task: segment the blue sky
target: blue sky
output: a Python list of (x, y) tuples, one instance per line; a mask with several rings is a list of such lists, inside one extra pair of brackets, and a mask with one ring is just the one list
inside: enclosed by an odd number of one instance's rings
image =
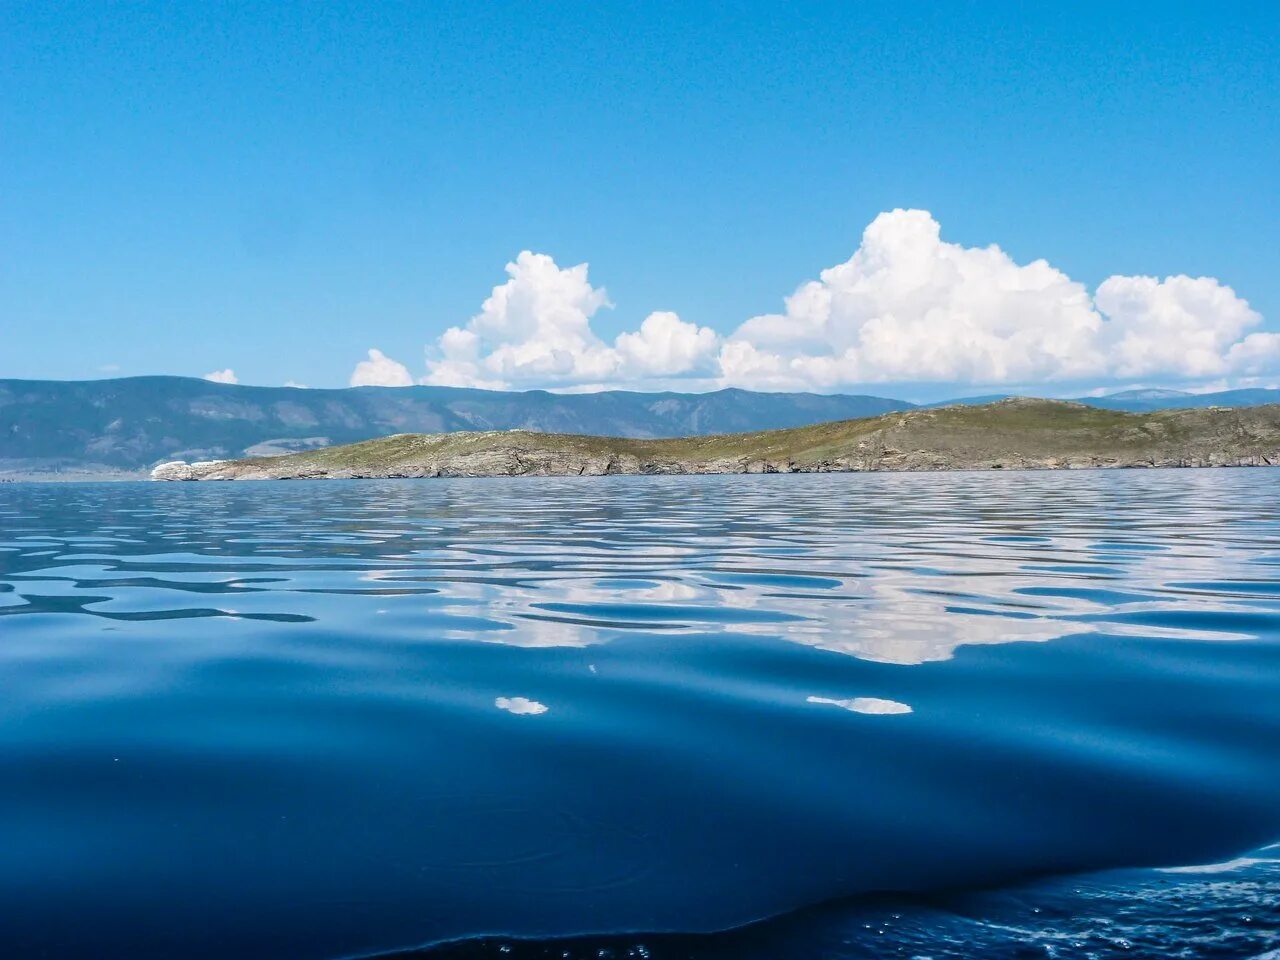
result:
[[(0, 20), (0, 377), (77, 378), (154, 373), (201, 375), (230, 368), (241, 383), (345, 385), (364, 359), (364, 382), (464, 382), (505, 387), (815, 388), (926, 397), (991, 386), (1038, 388), (1047, 394), (1140, 383), (1270, 385), (1280, 377), (1280, 186), (1280, 8), (1277, 4), (481, 4), (3, 4)], [(855, 255), (862, 257), (784, 304), (805, 283)]]

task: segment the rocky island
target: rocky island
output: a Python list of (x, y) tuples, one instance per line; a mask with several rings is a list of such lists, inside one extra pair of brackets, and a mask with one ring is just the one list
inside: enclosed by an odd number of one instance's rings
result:
[(1266, 466), (1280, 463), (1280, 405), (1235, 409), (1185, 409), (1136, 414), (1094, 408), (1074, 402), (1016, 398), (983, 405), (920, 409), (783, 430), (670, 439), (632, 439), (512, 430), (393, 435), (379, 439), (280, 456), (189, 463), (174, 460), (151, 471), (155, 480), (204, 480), (538, 476), (634, 474), (696, 474), (1225, 466)]

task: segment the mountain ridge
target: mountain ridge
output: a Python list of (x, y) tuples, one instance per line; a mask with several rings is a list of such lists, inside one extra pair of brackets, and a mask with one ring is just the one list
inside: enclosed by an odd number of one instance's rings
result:
[[(888, 397), (857, 394), (767, 393), (732, 388), (706, 393), (608, 391), (586, 394), (560, 394), (547, 391), (502, 392), (459, 387), (412, 386), (406, 387), (303, 388), (221, 384), (194, 378), (149, 376), (84, 381), (0, 380), (0, 477), (56, 479), (141, 477), (158, 462), (271, 455), (350, 443), (395, 433), (425, 433), (511, 429), (639, 438), (677, 437), (788, 428), (918, 408), (916, 404)], [(1227, 403), (1244, 406), (1280, 399), (1280, 390), (1249, 390), (1200, 395), (1080, 398), (1091, 406), (1139, 410)], [(999, 396), (957, 402), (989, 402)]]

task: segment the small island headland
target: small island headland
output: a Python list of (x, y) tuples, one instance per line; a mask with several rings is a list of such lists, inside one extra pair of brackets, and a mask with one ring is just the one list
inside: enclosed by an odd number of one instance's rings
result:
[(522, 431), (469, 431), (435, 434), (405, 434), (280, 456), (196, 462), (172, 461), (151, 471), (155, 480), (221, 480), (717, 474), (1240, 466), (1280, 465), (1280, 404), (1247, 408), (1180, 409), (1138, 414), (1099, 409), (1072, 402), (1014, 397), (985, 405), (920, 409), (783, 430), (669, 439), (636, 439)]

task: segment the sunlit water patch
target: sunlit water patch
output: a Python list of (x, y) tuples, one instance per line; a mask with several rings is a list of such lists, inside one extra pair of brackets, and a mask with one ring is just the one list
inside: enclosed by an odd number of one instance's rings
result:
[(428, 955), (744, 957), (1017, 956), (1110, 956), (1176, 940), (1186, 956), (1263, 956), (1274, 943), (1280, 886), (1270, 845), (1280, 838), (1280, 475), (1268, 470), (327, 482), (214, 485), (4, 485), (0, 504), (0, 955), (57, 957), (340, 957), (427, 947)]

